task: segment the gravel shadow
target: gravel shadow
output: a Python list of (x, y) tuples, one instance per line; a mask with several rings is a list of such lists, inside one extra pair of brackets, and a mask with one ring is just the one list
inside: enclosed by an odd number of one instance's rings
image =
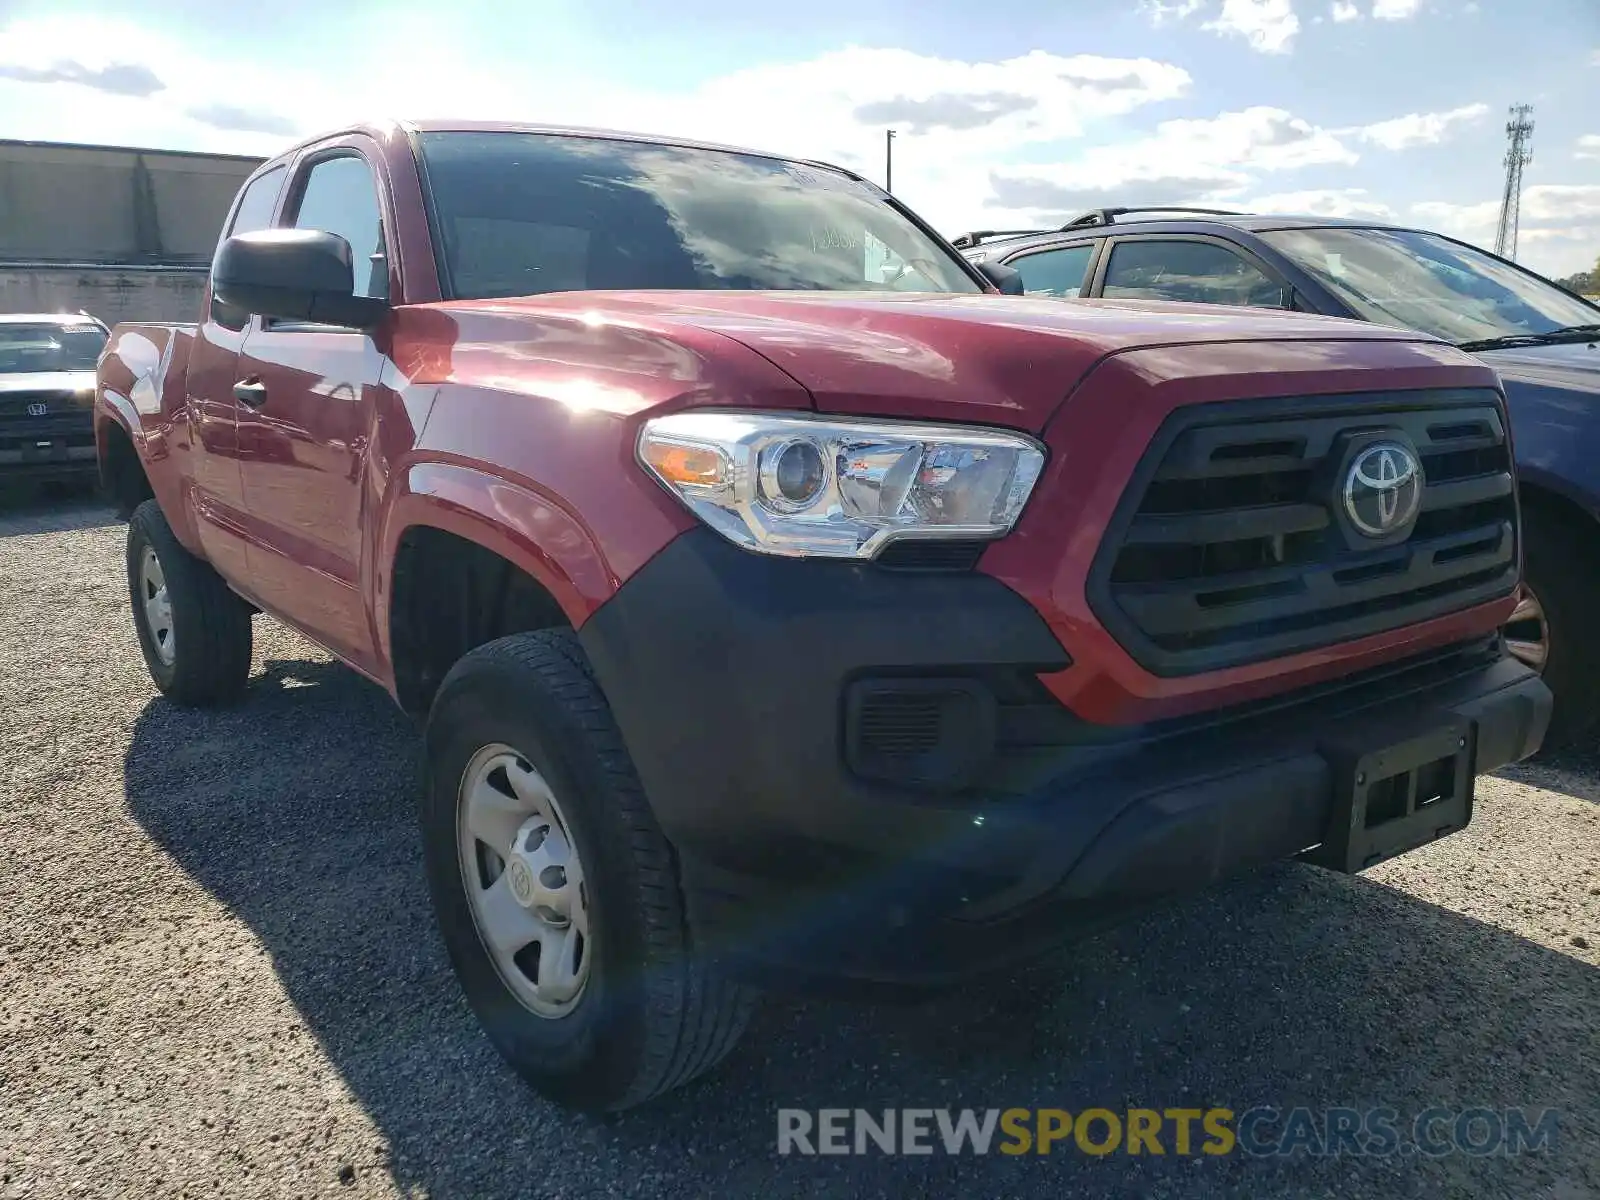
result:
[[(405, 1191), (440, 1196), (975, 1195), (1576, 1196), (1600, 1193), (1593, 1068), (1600, 1045), (1600, 971), (1515, 936), (1369, 880), (1292, 867), (1273, 869), (1085, 942), (1037, 967), (912, 1008), (769, 1002), (735, 1056), (712, 1078), (617, 1120), (594, 1120), (557, 1111), (520, 1085), (483, 1039), (452, 978), (428, 909), (413, 816), (420, 739), (383, 693), (343, 668), (320, 662), (272, 661), (239, 707), (199, 714), (154, 699), (138, 715), (125, 765), (127, 804), (142, 828), (261, 939), (289, 996), (330, 1062), (387, 1138), (395, 1181)], [(1410, 1115), (1435, 1104), (1562, 1108), (1557, 1153), (1524, 1157), (1419, 1159), (1088, 1158), (1071, 1150), (1051, 1156), (778, 1158), (775, 1137), (777, 1108), (1188, 1106), (1388, 1106)]]
[(0, 484), (0, 537), (28, 534), (42, 534), (77, 531), (108, 526), (118, 522), (114, 510), (93, 484), (49, 484), (25, 487), (13, 484)]
[(1542, 751), (1531, 759), (1502, 769), (1495, 774), (1499, 777), (1557, 792), (1600, 806), (1600, 746), (1581, 746)]

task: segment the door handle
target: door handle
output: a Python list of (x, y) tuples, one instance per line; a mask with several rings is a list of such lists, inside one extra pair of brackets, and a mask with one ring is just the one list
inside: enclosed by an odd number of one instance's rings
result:
[(267, 390), (265, 384), (257, 379), (236, 382), (233, 388), (235, 399), (240, 403), (254, 409), (262, 407), (267, 402)]

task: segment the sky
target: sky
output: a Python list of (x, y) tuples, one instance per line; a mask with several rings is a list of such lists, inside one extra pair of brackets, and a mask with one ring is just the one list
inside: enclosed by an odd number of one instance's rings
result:
[(398, 0), (219, 5), (213, 0), (0, 0), (0, 137), (270, 155), (304, 137), (365, 117), (492, 118), (675, 135), (833, 161), (884, 183), (885, 130), (894, 128), (893, 191), (943, 231), (1050, 226), (1098, 205), (1196, 203), (1236, 209), (1369, 217), (1432, 228), (1491, 247), (1503, 186), (1508, 106), (1533, 105), (1533, 158), (1526, 171), (1518, 261), (1552, 277), (1589, 269), (1600, 256), (1600, 0), (1012, 0), (994, 7), (965, 0), (818, 0), (768, 7), (745, 0), (461, 0), (414, 5)]

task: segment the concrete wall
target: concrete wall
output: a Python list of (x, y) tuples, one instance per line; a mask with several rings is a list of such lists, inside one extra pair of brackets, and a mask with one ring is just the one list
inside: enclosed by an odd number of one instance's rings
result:
[(244, 179), (262, 162), (260, 158), (0, 140), (0, 311), (86, 311), (111, 325), (121, 320), (190, 321), (196, 319), (208, 266), (229, 207)]
[(0, 264), (0, 312), (74, 312), (84, 310), (109, 325), (122, 321), (195, 322), (207, 277), (204, 269), (139, 269), (91, 266), (71, 267), (19, 267)]
[(257, 158), (0, 140), (0, 260), (111, 263), (202, 263), (210, 260), (227, 210), (240, 185), (262, 160)]

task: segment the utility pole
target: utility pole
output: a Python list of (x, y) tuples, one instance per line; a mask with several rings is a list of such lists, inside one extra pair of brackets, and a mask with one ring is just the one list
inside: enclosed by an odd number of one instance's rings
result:
[(1496, 255), (1516, 261), (1520, 215), (1520, 195), (1523, 184), (1523, 168), (1531, 159), (1531, 136), (1535, 125), (1530, 118), (1533, 107), (1520, 103), (1509, 108), (1511, 119), (1506, 126), (1508, 147), (1504, 160), (1506, 168), (1505, 184), (1494, 249)]
[(892, 193), (892, 153), (893, 141), (896, 136), (895, 130), (889, 128), (886, 132), (885, 147), (885, 166), (886, 180), (885, 191)]

